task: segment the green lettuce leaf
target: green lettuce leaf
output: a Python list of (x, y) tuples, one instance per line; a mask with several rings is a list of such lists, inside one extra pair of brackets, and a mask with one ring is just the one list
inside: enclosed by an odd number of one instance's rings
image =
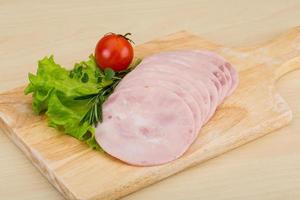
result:
[(43, 59), (38, 62), (38, 67), (36, 75), (30, 73), (28, 77), (30, 82), (23, 93), (27, 94), (32, 93), (33, 98), (32, 105), (33, 111), (37, 114), (45, 113), (48, 117), (49, 126), (59, 129), (69, 135), (86, 142), (91, 148), (101, 150), (95, 139), (94, 132), (94, 127), (86, 122), (82, 123), (80, 121), (89, 109), (88, 100), (73, 100), (77, 97), (95, 93), (97, 93), (99, 84), (96, 75), (100, 73), (93, 56), (92, 56), (86, 61), (75, 64), (74, 68), (72, 70), (68, 70), (55, 63), (53, 56), (43, 58)]

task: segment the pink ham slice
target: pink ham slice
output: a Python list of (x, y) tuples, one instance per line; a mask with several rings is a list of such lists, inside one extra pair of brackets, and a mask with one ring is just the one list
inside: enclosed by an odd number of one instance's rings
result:
[(176, 85), (169, 81), (165, 81), (160, 79), (155, 80), (151, 79), (141, 78), (137, 78), (135, 79), (131, 79), (124, 84), (124, 86), (120, 85), (120, 87), (118, 87), (118, 91), (125, 89), (125, 90), (131, 87), (140, 86), (145, 87), (149, 87), (153, 86), (157, 87), (161, 87), (168, 90), (173, 92), (183, 99), (189, 107), (191, 109), (195, 123), (195, 137), (197, 136), (196, 132), (197, 132), (201, 129), (202, 125), (202, 118), (201, 114), (203, 109), (200, 108), (196, 101), (190, 93), (177, 85)]
[(125, 77), (122, 81), (120, 85), (121, 86), (127, 87), (126, 81), (139, 78), (140, 79), (150, 79), (154, 80), (159, 79), (166, 80), (175, 84), (188, 91), (195, 99), (202, 111), (202, 122), (203, 124), (211, 109), (211, 103), (216, 104), (216, 102), (212, 102), (210, 96), (210, 92), (206, 88), (205, 84), (200, 81), (197, 85), (192, 81), (190, 75), (185, 77), (181, 71), (175, 69), (177, 68), (168, 69), (164, 69), (166, 68), (155, 64), (153, 64), (152, 68), (148, 67), (143, 68), (141, 65), (131, 73)]
[[(158, 60), (160, 59), (156, 59), (151, 61), (151, 65), (146, 59), (146, 63), (141, 63), (138, 69), (136, 70), (154, 71), (169, 72), (174, 74), (174, 76), (180, 76), (187, 80), (189, 80), (197, 87), (199, 91), (203, 93), (208, 92), (208, 96), (210, 103), (210, 108), (208, 113), (206, 117), (205, 118), (204, 123), (207, 122), (214, 112), (218, 104), (219, 100), (219, 96), (217, 88), (212, 79), (214, 78), (216, 79), (214, 76), (207, 71), (196, 71), (192, 68), (186, 68), (185, 65), (180, 64), (176, 63), (173, 62), (173, 59), (169, 59), (161, 61)], [(153, 57), (149, 57), (150, 60)], [(205, 95), (204, 98), (208, 98)]]
[(229, 78), (230, 80), (230, 88), (227, 94), (227, 96), (230, 96), (237, 86), (239, 81), (237, 72), (232, 65), (219, 55), (213, 52), (208, 51), (204, 51), (194, 50), (194, 51), (204, 55), (205, 56), (213, 63), (217, 65), (225, 74), (228, 80)]
[(238, 84), (238, 76), (237, 72), (230, 63), (220, 56), (212, 52), (195, 50), (186, 50), (182, 51), (165, 52), (145, 58), (141, 64), (124, 78), (117, 87), (114, 92), (103, 105), (103, 122), (96, 127), (96, 140), (107, 153), (129, 164), (141, 166), (148, 166), (157, 165), (169, 162), (178, 158), (186, 151), (196, 138), (201, 128), (214, 114), (219, 104), (234, 91)]
[(147, 61), (151, 61), (152, 64), (155, 60), (159, 60), (159, 62), (170, 62), (175, 64), (175, 66), (180, 66), (182, 72), (183, 71), (182, 67), (187, 67), (185, 68), (191, 69), (198, 74), (207, 75), (215, 85), (218, 91), (219, 97), (217, 102), (222, 102), (226, 95), (227, 91), (230, 86), (228, 81), (223, 71), (213, 62), (216, 59), (210, 55), (205, 54), (200, 51), (185, 50), (185, 51), (164, 52), (147, 58)]
[(198, 133), (203, 123), (204, 117), (204, 112), (208, 112), (209, 108), (207, 104), (205, 104), (201, 95), (193, 85), (182, 79), (171, 74), (157, 71), (140, 71), (136, 70), (131, 74), (124, 78), (117, 88), (118, 90), (138, 85), (151, 86), (155, 86), (154, 85), (163, 87), (174, 92), (183, 98), (192, 110), (196, 123), (195, 128)]
[(160, 87), (133, 87), (129, 89), (116, 92), (112, 94), (103, 106), (103, 114), (104, 118), (102, 123), (97, 126), (96, 131), (96, 140), (106, 152), (123, 161), (133, 165), (144, 166), (157, 165), (172, 161), (179, 157), (186, 151), (193, 141), (194, 135), (194, 122), (191, 110), (183, 100), (176, 94)]

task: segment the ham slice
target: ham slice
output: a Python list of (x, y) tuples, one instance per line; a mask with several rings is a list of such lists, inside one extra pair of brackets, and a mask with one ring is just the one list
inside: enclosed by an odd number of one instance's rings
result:
[(164, 68), (166, 67), (161, 68), (161, 66), (153, 65), (153, 68), (144, 68), (142, 67), (135, 70), (134, 73), (131, 73), (124, 78), (118, 88), (124, 86), (122, 87), (127, 87), (127, 84), (128, 80), (139, 79), (148, 79), (155, 80), (159, 79), (166, 80), (175, 84), (188, 91), (195, 99), (201, 109), (202, 121), (201, 125), (207, 117), (207, 116), (210, 111), (211, 102), (210, 98), (210, 94), (206, 88), (207, 88), (204, 83), (200, 82), (196, 85), (191, 80), (190, 76), (187, 77), (183, 76), (182, 72), (177, 70), (172, 69), (171, 72), (167, 69)]
[(96, 140), (107, 153), (129, 164), (140, 166), (150, 166), (163, 164), (174, 160), (180, 157), (187, 150), (197, 137), (202, 127), (214, 114), (217, 108), (224, 100), (228, 96), (234, 91), (238, 84), (238, 74), (234, 67), (223, 58), (215, 53), (207, 51), (191, 50), (164, 52), (145, 58), (140, 65), (123, 79), (117, 87), (114, 92), (103, 105), (103, 122), (96, 127)]
[(193, 116), (191, 111), (183, 99), (174, 93), (160, 87), (142, 87), (138, 86), (116, 92), (110, 96), (103, 106), (103, 110), (104, 118), (102, 123), (96, 128), (96, 140), (106, 152), (125, 162), (135, 165), (140, 165), (145, 166), (162, 164), (173, 160), (179, 157), (186, 151), (193, 141), (195, 133)]
[[(184, 65), (179, 63), (175, 63), (174, 60), (176, 58), (170, 58), (160, 61), (160, 59), (152, 60), (151, 65), (146, 63), (139, 66), (140, 70), (146, 71), (149, 70), (154, 71), (152, 70), (163, 72), (168, 72), (172, 73), (176, 76), (182, 77), (187, 80), (190, 80), (191, 83), (197, 87), (199, 91), (203, 93), (205, 100), (210, 102), (210, 108), (208, 113), (203, 123), (207, 122), (214, 112), (218, 104), (219, 100), (219, 96), (217, 87), (215, 83), (219, 81), (214, 76), (206, 70), (199, 70), (199, 68), (190, 68), (186, 67), (187, 64)], [(208, 67), (212, 63), (207, 63)]]
[(231, 64), (224, 59), (224, 58), (213, 52), (207, 51), (202, 51), (196, 50), (194, 51), (200, 53), (198, 54), (203, 54), (211, 62), (217, 65), (225, 74), (228, 80), (229, 78), (230, 80), (231, 86), (227, 94), (227, 96), (231, 95), (232, 93), (236, 88), (238, 84), (238, 76), (237, 72)]
[[(201, 98), (199, 102), (199, 97), (191, 94), (197, 94), (197, 89), (191, 84), (186, 83), (181, 79), (174, 76), (170, 74), (162, 73), (155, 71), (143, 71), (141, 76), (129, 76), (125, 79), (122, 82), (118, 87), (118, 89), (127, 88), (133, 86), (139, 85), (150, 86), (158, 86), (166, 88), (172, 91), (183, 98), (190, 108), (192, 110), (195, 121), (195, 129), (200, 131), (203, 122), (203, 118), (202, 111), (205, 111), (204, 104)], [(138, 72), (134, 74), (139, 74)]]
[[(228, 87), (230, 87), (227, 79), (224, 72), (220, 69), (218, 65), (214, 62), (217, 58), (210, 55), (206, 52), (185, 50), (187, 51), (162, 52), (164, 53), (157, 54), (148, 58), (148, 63), (150, 59), (152, 66), (156, 59), (161, 63), (166, 62), (174, 63), (173, 66), (178, 66), (181, 72), (183, 67), (190, 69), (195, 71), (199, 77), (199, 74), (208, 76), (214, 84), (218, 91), (220, 97), (218, 102), (222, 102), (225, 97)], [(219, 59), (216, 61), (220, 62), (221, 60)]]

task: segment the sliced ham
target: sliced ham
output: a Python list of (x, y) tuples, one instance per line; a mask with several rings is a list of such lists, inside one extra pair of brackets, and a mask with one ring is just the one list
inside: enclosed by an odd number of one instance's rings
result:
[(157, 71), (136, 71), (130, 76), (126, 77), (122, 82), (117, 88), (118, 90), (120, 89), (138, 85), (152, 86), (154, 85), (163, 87), (168, 89), (174, 92), (183, 98), (187, 103), (191, 109), (193, 113), (196, 123), (196, 130), (200, 130), (205, 116), (204, 117), (205, 112), (209, 110), (208, 106), (204, 104), (202, 96), (194, 86), (194, 85), (190, 84), (183, 79), (181, 79), (171, 74), (161, 72)]
[(202, 54), (207, 57), (210, 61), (211, 62), (217, 65), (225, 74), (228, 80), (229, 78), (230, 80), (231, 86), (227, 94), (227, 96), (231, 95), (232, 93), (236, 88), (238, 84), (238, 76), (237, 72), (231, 64), (224, 59), (224, 58), (213, 52), (208, 51), (204, 51), (194, 50), (200, 54)]
[(102, 123), (97, 126), (96, 133), (96, 140), (106, 152), (123, 161), (131, 164), (145, 166), (162, 164), (173, 160), (179, 157), (186, 151), (193, 141), (194, 135), (194, 122), (191, 110), (183, 100), (183, 99), (174, 93), (159, 87), (134, 87), (124, 90), (113, 93), (103, 106), (103, 114), (104, 118)]
[(184, 50), (186, 51), (165, 52), (152, 56), (148, 59), (152, 61), (151, 63), (155, 62), (155, 60), (159, 60), (159, 62), (165, 61), (170, 63), (179, 64), (174, 66), (180, 66), (180, 68), (185, 67), (194, 70), (197, 74), (197, 72), (204, 75), (206, 74), (211, 80), (215, 85), (218, 91), (219, 95), (219, 102), (223, 101), (225, 97), (227, 90), (230, 86), (225, 74), (214, 61), (218, 58), (212, 56), (205, 52), (203, 53), (200, 51), (196, 51)]
[(141, 166), (148, 166), (157, 165), (169, 162), (178, 158), (187, 150), (197, 137), (202, 127), (214, 114), (219, 104), (234, 91), (238, 84), (238, 74), (234, 67), (223, 58), (215, 53), (207, 51), (191, 50), (164, 52), (145, 58), (136, 69), (131, 72), (122, 80), (113, 93), (103, 105), (103, 122), (96, 127), (96, 140), (107, 153), (129, 164)]
[(157, 80), (155, 79), (159, 74), (159, 79), (166, 80), (175, 84), (188, 91), (196, 100), (202, 110), (202, 122), (204, 122), (208, 115), (210, 111), (210, 107), (216, 102), (212, 101), (211, 100), (210, 95), (211, 95), (207, 88), (203, 82), (199, 80), (197, 84), (194, 83), (191, 79), (191, 75), (189, 75), (185, 76), (182, 72), (183, 71), (178, 70), (175, 68), (171, 69), (167, 69), (158, 65), (153, 64), (152, 68), (145, 67), (147, 68), (139, 67), (138, 69), (134, 70), (134, 73), (131, 73), (125, 77), (122, 81), (120, 85), (125, 85), (127, 88), (126, 84), (127, 80), (131, 80), (136, 78), (143, 79), (150, 79)]
[[(202, 112), (197, 102), (191, 94), (182, 88), (177, 85), (176, 85), (169, 81), (166, 81), (158, 79), (157, 80), (149, 79), (141, 78), (143, 79), (136, 78), (138, 79), (131, 79), (127, 82), (126, 83), (124, 87), (120, 86), (119, 91), (123, 89), (128, 89), (128, 87), (140, 86), (147, 87), (153, 87), (151, 86), (161, 87), (168, 90), (173, 92), (183, 99), (185, 102), (189, 107), (193, 115), (193, 116), (195, 123), (195, 130), (200, 130), (200, 129), (202, 125), (202, 119), (201, 112)], [(195, 135), (196, 137), (196, 133), (195, 131)]]
[[(196, 70), (193, 68), (188, 68), (184, 65), (172, 62), (175, 59), (171, 59), (160, 61), (156, 59), (156, 61), (152, 61), (150, 66), (146, 63), (139, 66), (140, 70), (146, 71), (149, 70), (154, 71), (152, 70), (163, 72), (168, 72), (173, 73), (176, 78), (176, 76), (180, 76), (182, 77), (186, 80), (188, 80), (197, 87), (200, 92), (204, 93), (204, 97), (205, 99), (209, 99), (210, 104), (210, 108), (208, 114), (205, 118), (204, 123), (211, 117), (215, 110), (218, 104), (219, 100), (219, 94), (215, 82), (217, 82), (216, 78), (211, 74), (207, 71), (200, 70)], [(208, 93), (206, 93), (207, 90)], [(208, 94), (208, 97), (206, 95)]]

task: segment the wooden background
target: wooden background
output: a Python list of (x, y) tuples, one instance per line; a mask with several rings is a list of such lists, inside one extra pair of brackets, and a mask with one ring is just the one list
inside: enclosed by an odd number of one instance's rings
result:
[[(236, 1), (196, 1), (161, 1), (157, 0), (147, 1), (134, 0), (130, 1), (43, 1), (6, 1), (0, 0), (0, 91), (4, 91), (27, 83), (27, 71), (35, 71), (37, 59), (50, 54), (54, 54), (59, 63), (70, 66), (74, 62), (84, 59), (93, 51), (97, 39), (103, 34), (110, 31), (123, 33), (133, 32), (133, 38), (137, 44), (180, 30), (187, 30), (198, 34), (216, 42), (232, 46), (244, 46), (269, 39), (293, 26), (300, 25), (300, 1), (267, 1), (261, 2), (257, 0), (249, 1), (244, 0)], [(300, 70), (285, 76), (277, 85), (280, 92), (290, 105), (294, 113), (294, 119), (291, 125), (265, 137), (203, 164), (179, 174), (125, 198), (126, 200), (167, 199), (181, 200), (186, 199), (211, 199), (215, 200), (240, 199), (262, 199), (267, 200), (300, 199)], [(8, 140), (4, 134), (0, 133), (0, 199), (54, 199), (62, 199), (61, 195), (39, 173), (16, 147)]]

